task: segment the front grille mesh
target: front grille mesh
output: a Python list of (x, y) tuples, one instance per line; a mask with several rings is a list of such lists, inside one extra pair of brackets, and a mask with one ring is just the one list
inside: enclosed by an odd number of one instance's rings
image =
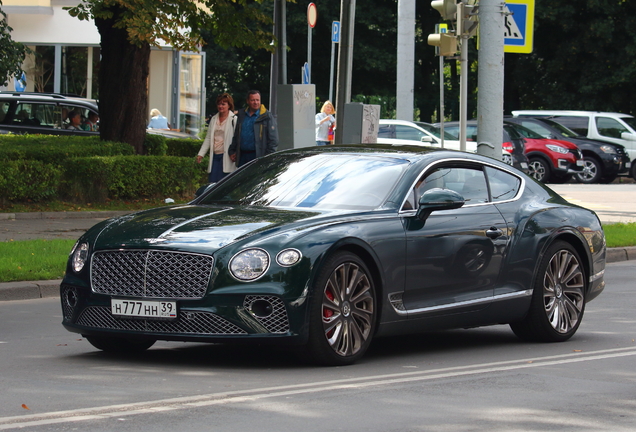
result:
[(284, 303), (279, 297), (271, 296), (247, 295), (244, 300), (244, 306), (248, 311), (251, 309), (251, 305), (256, 301), (262, 300), (272, 304), (272, 313), (266, 317), (262, 317), (252, 314), (270, 333), (285, 333), (289, 331), (289, 322)]
[(168, 251), (146, 250), (124, 250), (120, 251), (103, 251), (97, 252), (93, 255), (91, 267), (91, 283), (94, 293), (121, 296), (163, 298), (186, 298), (191, 299), (202, 298), (207, 290), (213, 266), (213, 257), (206, 255)]
[(77, 325), (94, 328), (137, 331), (156, 333), (188, 334), (203, 335), (243, 335), (247, 332), (221, 317), (212, 313), (204, 312), (182, 312), (178, 320), (168, 321), (121, 318), (114, 319), (108, 307), (91, 306), (86, 308), (81, 314), (77, 321)]

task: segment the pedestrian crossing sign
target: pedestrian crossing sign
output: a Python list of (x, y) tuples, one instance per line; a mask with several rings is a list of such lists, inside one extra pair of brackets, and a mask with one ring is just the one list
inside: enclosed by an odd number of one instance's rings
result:
[(532, 52), (533, 46), (534, 8), (535, 0), (506, 0), (505, 6), (504, 25), (504, 52), (509, 53), (523, 53), (527, 54)]

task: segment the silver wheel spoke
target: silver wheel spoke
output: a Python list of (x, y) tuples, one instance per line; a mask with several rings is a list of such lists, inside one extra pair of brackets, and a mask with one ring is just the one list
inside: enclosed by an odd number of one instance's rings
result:
[(583, 292), (584, 286), (584, 276), (577, 258), (570, 251), (562, 250), (552, 256), (544, 276), (544, 287), (543, 291), (545, 312), (552, 327), (560, 333), (566, 333), (570, 331), (577, 325), (581, 318), (584, 298)]
[(366, 273), (355, 263), (348, 262), (340, 265), (331, 274), (324, 288), (322, 302), (322, 315), (324, 333), (328, 343), (337, 354), (343, 356), (354, 355), (359, 351), (370, 336), (374, 314), (374, 301), (370, 282)]

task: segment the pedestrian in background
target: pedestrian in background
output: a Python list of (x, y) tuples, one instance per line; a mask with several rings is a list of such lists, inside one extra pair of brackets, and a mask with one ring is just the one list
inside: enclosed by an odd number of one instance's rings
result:
[(204, 140), (196, 158), (197, 163), (200, 163), (205, 155), (210, 151), (210, 156), (208, 168), (208, 182), (213, 183), (218, 182), (229, 173), (237, 169), (234, 161), (230, 159), (228, 151), (233, 139), (235, 127), (236, 119), (234, 112), (234, 102), (232, 96), (227, 93), (223, 93), (217, 97), (216, 102), (218, 112), (210, 119), (207, 134)]
[(330, 144), (330, 132), (332, 132), (336, 125), (334, 105), (328, 99), (322, 106), (320, 113), (316, 114), (315, 118), (316, 132), (316, 145), (326, 145)]
[(147, 127), (149, 129), (170, 129), (167, 118), (163, 116), (159, 110), (155, 108), (150, 111), (151, 119)]
[(273, 116), (261, 102), (261, 95), (259, 91), (255, 90), (250, 90), (247, 95), (247, 108), (239, 110), (236, 128), (232, 143), (228, 151), (231, 159), (237, 163), (237, 168), (256, 158), (275, 152), (278, 145), (278, 135), (276, 122)]

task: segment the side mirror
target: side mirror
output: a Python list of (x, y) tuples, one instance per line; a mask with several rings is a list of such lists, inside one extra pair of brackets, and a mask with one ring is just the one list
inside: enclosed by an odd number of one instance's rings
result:
[(628, 132), (624, 132), (622, 133), (621, 134), (621, 138), (627, 140), (632, 141), (636, 141), (636, 135), (633, 134)]
[(421, 137), (421, 142), (429, 143), (434, 142), (432, 138), (430, 136), (426, 135)]
[(419, 206), (416, 215), (420, 220), (425, 221), (433, 211), (450, 210), (462, 207), (465, 203), (465, 200), (462, 195), (453, 190), (437, 188), (433, 188), (425, 192), (421, 197), (419, 201)]
[(202, 195), (206, 192), (217, 183), (210, 183), (202, 186), (195, 192), (195, 198), (197, 198)]

